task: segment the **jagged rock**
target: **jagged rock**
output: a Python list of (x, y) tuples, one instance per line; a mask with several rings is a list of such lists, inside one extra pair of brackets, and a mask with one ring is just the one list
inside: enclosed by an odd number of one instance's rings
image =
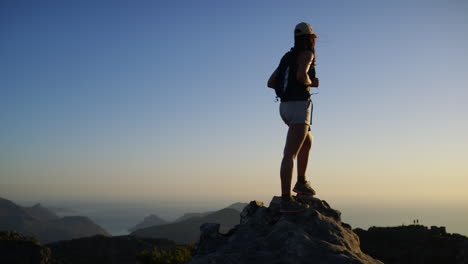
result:
[[(204, 223), (200, 228), (201, 233), (199, 243), (199, 245), (203, 245), (200, 248), (200, 253), (206, 254), (215, 251), (219, 245), (222, 245), (225, 241), (226, 240), (225, 236), (221, 235), (219, 232), (220, 224), (214, 223)], [(210, 251), (203, 252), (203, 250), (208, 250)]]
[(240, 215), (241, 217), (241, 223), (243, 223), (245, 218), (246, 219), (249, 218), (252, 214), (256, 212), (258, 208), (264, 207), (264, 205), (262, 202), (256, 201), (252, 201), (242, 210)]
[(365, 263), (374, 264), (383, 263), (363, 253), (360, 248), (359, 238), (351, 229), (349, 225), (341, 222), (341, 213), (331, 208), (327, 202), (313, 197), (295, 197), (305, 203), (309, 204), (310, 208), (303, 212), (295, 214), (280, 214), (279, 209), (280, 197), (274, 197), (270, 203), (269, 207), (265, 207), (262, 202), (254, 201), (247, 205), (241, 213), (240, 224), (236, 226), (226, 234), (219, 233), (219, 224), (204, 224), (201, 228), (200, 241), (194, 250), (194, 257), (191, 264), (212, 263), (240, 263), (244, 264), (255, 263), (280, 263), (284, 264), (317, 263), (338, 264), (343, 263)]

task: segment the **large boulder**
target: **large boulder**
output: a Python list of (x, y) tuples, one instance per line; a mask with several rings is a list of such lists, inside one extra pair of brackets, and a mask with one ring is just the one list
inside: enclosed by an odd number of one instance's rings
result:
[(201, 226), (201, 233), (199, 242), (194, 250), (194, 257), (190, 264), (213, 263), (241, 263), (245, 264), (254, 263), (280, 263), (284, 264), (317, 263), (332, 264), (365, 263), (374, 264), (383, 263), (363, 253), (360, 248), (359, 237), (352, 231), (351, 226), (341, 221), (340, 212), (331, 208), (325, 201), (316, 198), (299, 196), (295, 198), (310, 205), (305, 212), (290, 214), (283, 214), (279, 212), (280, 197), (274, 197), (267, 208), (262, 202), (252, 201), (241, 213), (240, 224), (231, 229), (226, 235), (219, 232), (219, 225), (214, 223), (206, 223)]

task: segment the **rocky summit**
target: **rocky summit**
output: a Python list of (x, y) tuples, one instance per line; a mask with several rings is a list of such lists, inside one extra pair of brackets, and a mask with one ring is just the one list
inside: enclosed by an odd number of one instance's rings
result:
[(267, 208), (262, 202), (256, 201), (250, 202), (241, 213), (240, 223), (225, 234), (219, 233), (219, 224), (211, 223), (205, 223), (200, 227), (201, 233), (199, 242), (194, 250), (194, 256), (190, 264), (220, 263), (227, 264), (240, 263), (244, 264), (255, 263), (286, 264), (317, 263), (336, 264), (383, 263), (361, 252), (359, 237), (352, 231), (351, 226), (341, 221), (341, 213), (331, 208), (326, 201), (311, 197), (296, 196), (295, 198), (311, 206), (305, 211), (300, 213), (286, 214), (281, 214), (279, 208), (281, 197), (274, 197)]

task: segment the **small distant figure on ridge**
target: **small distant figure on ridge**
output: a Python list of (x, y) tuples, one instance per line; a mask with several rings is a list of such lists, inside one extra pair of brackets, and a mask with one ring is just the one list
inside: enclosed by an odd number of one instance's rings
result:
[(294, 166), (294, 162), (297, 157), (297, 182), (292, 190), (298, 194), (314, 196), (315, 192), (310, 185), (305, 176), (309, 155), (313, 142), (313, 137), (310, 131), (312, 119), (312, 114), (313, 104), (310, 98), (310, 87), (319, 87), (319, 81), (315, 74), (315, 41), (317, 37), (312, 28), (308, 23), (302, 22), (296, 25), (294, 32), (294, 47), (282, 57), (279, 65), (270, 77), (268, 81), (268, 87), (273, 88), (277, 96), (281, 101), (279, 108), (280, 115), (285, 124), (289, 127), (286, 140), (280, 172), (282, 197), (281, 201), (280, 210), (283, 213), (301, 212), (308, 208), (308, 204), (302, 204), (291, 196), (291, 185)]

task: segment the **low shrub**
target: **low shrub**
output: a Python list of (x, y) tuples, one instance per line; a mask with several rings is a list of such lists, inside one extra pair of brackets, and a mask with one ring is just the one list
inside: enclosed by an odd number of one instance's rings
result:
[(191, 243), (186, 246), (178, 246), (172, 249), (166, 250), (161, 249), (145, 250), (138, 253), (137, 257), (140, 263), (145, 264), (183, 264), (188, 262), (192, 260), (191, 250), (194, 246), (194, 243)]

